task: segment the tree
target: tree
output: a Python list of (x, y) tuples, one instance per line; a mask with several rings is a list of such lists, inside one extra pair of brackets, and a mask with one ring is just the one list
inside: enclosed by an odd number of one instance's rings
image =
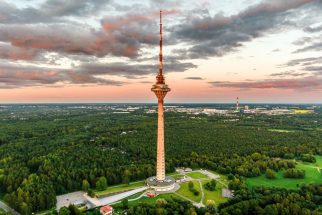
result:
[(276, 177), (274, 171), (270, 169), (267, 169), (266, 172), (266, 178), (271, 179), (275, 179)]
[(70, 208), (65, 207), (61, 207), (63, 208), (60, 208), (59, 213), (59, 215), (70, 215), (71, 213), (69, 209)]
[(103, 176), (101, 177), (100, 177), (96, 183), (96, 189), (100, 191), (102, 191), (106, 189), (107, 187), (107, 179)]
[(124, 210), (128, 209), (129, 204), (128, 203), (128, 198), (127, 200), (126, 198), (122, 200), (122, 205), (123, 209), (126, 209)]
[(70, 215), (82, 215), (82, 212), (74, 205), (69, 205), (69, 207), (68, 207), (70, 211)]
[(130, 180), (130, 171), (129, 170), (125, 170), (122, 176), (122, 183), (125, 184), (129, 184)]
[(194, 188), (194, 183), (191, 181), (189, 181), (188, 184), (188, 186), (190, 190)]
[(93, 198), (95, 197), (95, 193), (92, 189), (88, 189), (87, 195)]
[(210, 180), (212, 181), (206, 183), (204, 186), (205, 189), (210, 191), (214, 191), (216, 189), (216, 185), (217, 183), (215, 179)]
[(89, 182), (85, 179), (85, 180), (82, 181), (82, 190), (86, 192), (89, 190), (90, 186)]

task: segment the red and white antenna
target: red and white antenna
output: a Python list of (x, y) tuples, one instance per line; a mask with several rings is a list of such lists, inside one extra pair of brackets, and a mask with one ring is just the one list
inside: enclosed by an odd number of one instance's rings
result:
[(236, 109), (238, 112), (239, 108), (239, 97), (237, 97), (236, 104)]
[(159, 72), (157, 76), (157, 84), (164, 84), (163, 67), (163, 57), (162, 48), (163, 44), (162, 29), (162, 10), (160, 10), (160, 43), (159, 60)]

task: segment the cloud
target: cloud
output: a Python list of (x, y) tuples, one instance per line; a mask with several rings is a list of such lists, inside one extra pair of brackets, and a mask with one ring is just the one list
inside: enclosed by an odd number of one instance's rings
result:
[(310, 77), (301, 78), (297, 79), (272, 79), (260, 81), (255, 81), (233, 82), (209, 82), (212, 86), (217, 87), (231, 88), (248, 89), (273, 89), (271, 88), (280, 89), (322, 89), (322, 79), (314, 76), (310, 76)]
[(68, 24), (32, 24), (18, 25), (14, 24), (12, 25), (0, 25), (0, 41), (6, 42), (16, 47), (38, 49), (53, 52), (76, 54), (94, 55), (98, 57), (102, 57), (110, 54), (116, 56), (122, 56), (130, 58), (138, 57), (142, 43), (151, 43), (151, 41), (147, 34), (139, 31), (135, 32), (130, 30), (108, 32), (92, 29), (87, 26), (79, 26)]
[(24, 48), (14, 47), (8, 44), (4, 43), (0, 43), (0, 58), (5, 59), (17, 61), (15, 60), (33, 60), (39, 57), (39, 51), (38, 51), (34, 49), (28, 49)]
[(314, 64), (318, 63), (322, 63), (322, 58), (320, 57), (310, 57), (308, 58), (304, 58), (291, 60), (289, 61), (284, 65), (282, 66), (288, 66), (288, 67), (300, 65), (305, 66)]
[(114, 7), (110, 4), (110, 0), (47, 0), (41, 4), (36, 7), (31, 7), (17, 8), (15, 5), (7, 3), (6, 1), (0, 1), (0, 23), (19, 24), (38, 24), (36, 23), (62, 22), (67, 21), (61, 18), (67, 16), (86, 16), (94, 12), (96, 13), (102, 10), (108, 6)]
[(302, 77), (308, 75), (307, 73), (303, 72), (299, 72), (292, 70), (290, 71), (289, 71), (274, 73), (273, 73), (268, 76), (277, 77)]
[[(84, 85), (88, 84), (111, 85), (119, 86), (126, 84), (123, 82), (111, 80), (105, 76), (124, 77), (130, 79), (137, 79), (149, 75), (157, 74), (158, 70), (158, 65), (148, 64), (143, 64), (113, 63), (82, 63), (81, 65), (68, 69), (61, 69), (45, 67), (25, 66), (17, 64), (0, 64), (0, 88), (7, 88), (24, 87), (44, 85), (53, 85), (62, 83), (67, 84), (79, 84)], [(173, 60), (165, 65), (163, 69), (167, 72), (182, 72), (190, 68), (196, 66), (190, 63), (183, 63)]]
[(311, 51), (321, 51), (322, 49), (322, 41), (318, 41), (320, 42), (315, 42), (309, 45), (302, 48), (298, 49), (292, 53), (299, 53)]
[[(77, 69), (82, 73), (86, 73), (92, 75), (102, 75), (121, 76), (134, 79), (133, 78), (146, 75), (157, 74), (158, 70), (158, 64), (139, 64), (117, 63), (104, 64), (100, 63), (87, 63), (82, 65)], [(182, 72), (188, 69), (197, 67), (191, 63), (186, 63), (173, 60), (164, 64), (164, 70), (166, 73), (175, 72)]]
[(205, 80), (201, 77), (187, 77), (184, 79), (193, 80)]
[(188, 58), (202, 58), (212, 56), (222, 56), (229, 52), (235, 51), (246, 42), (262, 36), (269, 31), (278, 29), (280, 27), (291, 24), (286, 17), (293, 11), (308, 3), (314, 3), (316, 0), (286, 0), (282, 1), (278, 0), (268, 0), (253, 6), (252, 6), (237, 14), (228, 17), (219, 13), (212, 17), (208, 11), (204, 9), (196, 13), (192, 13), (181, 25), (175, 27), (175, 34), (177, 38), (193, 45), (189, 48), (176, 51)]
[(310, 27), (310, 26), (305, 28), (304, 31), (310, 33), (314, 33), (322, 31), (322, 25), (314, 27)]
[(96, 77), (93, 75), (86, 73), (80, 73), (73, 69), (64, 69), (50, 68), (27, 66), (22, 66), (6, 64), (2, 64), (0, 67), (0, 88), (14, 88), (36, 86), (44, 85), (49, 86), (54, 86), (54, 84), (64, 83), (65, 84), (95, 84), (114, 85), (118, 86), (123, 84), (122, 82), (100, 78)]
[(47, 1), (43, 3), (40, 7), (44, 12), (44, 14), (46, 14), (50, 16), (71, 16), (69, 15), (83, 16), (90, 13), (95, 12), (97, 13), (98, 11), (103, 9), (110, 1), (108, 0), (47, 0)]

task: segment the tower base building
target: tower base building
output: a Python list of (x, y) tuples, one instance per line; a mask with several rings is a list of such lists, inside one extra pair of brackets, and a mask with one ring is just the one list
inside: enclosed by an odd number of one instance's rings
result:
[(165, 180), (163, 181), (161, 181), (157, 180), (156, 176), (154, 176), (147, 179), (146, 182), (149, 188), (153, 189), (158, 192), (164, 192), (171, 191), (175, 189), (175, 179), (169, 176), (165, 176)]

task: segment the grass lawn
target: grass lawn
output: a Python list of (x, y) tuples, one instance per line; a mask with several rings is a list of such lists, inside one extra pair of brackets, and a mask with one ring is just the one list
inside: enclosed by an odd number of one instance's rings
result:
[(316, 163), (312, 165), (318, 166), (316, 167), (322, 168), (322, 156), (315, 156), (316, 159)]
[(205, 175), (200, 172), (190, 172), (192, 173), (187, 173), (186, 175), (194, 179), (202, 179), (207, 178), (209, 177)]
[(297, 189), (299, 185), (303, 184), (316, 183), (322, 183), (322, 176), (320, 172), (316, 168), (315, 164), (301, 163), (300, 163), (295, 167), (297, 168), (305, 170), (305, 178), (303, 179), (296, 179), (284, 178), (283, 176), (283, 172), (281, 171), (277, 173), (276, 174), (276, 179), (271, 180), (266, 178), (265, 175), (253, 178), (248, 178), (246, 182), (246, 183), (248, 187), (260, 186), (275, 187), (291, 189)]
[(175, 180), (176, 178), (176, 180), (184, 177), (185, 176), (181, 174), (177, 174), (175, 175), (171, 175)]
[(123, 191), (124, 191), (137, 188), (142, 187), (146, 184), (145, 183), (144, 181), (139, 181), (141, 182), (134, 182), (134, 183), (118, 185), (119, 186), (108, 187), (106, 190), (102, 191), (95, 191), (96, 195), (103, 195), (116, 192)]
[(196, 202), (200, 202), (201, 198), (201, 192), (200, 185), (198, 181), (193, 181), (194, 185), (194, 188), (199, 191), (199, 195), (197, 196), (196, 196), (190, 191), (188, 186), (188, 182), (187, 182), (180, 184), (180, 189), (176, 192)]
[(212, 191), (206, 190), (204, 187), (205, 184), (211, 180), (207, 180), (202, 182), (203, 186), (204, 195), (204, 199), (203, 203), (206, 205), (207, 204), (207, 200), (213, 200), (215, 203), (217, 207), (218, 205), (219, 204), (225, 202), (229, 199), (222, 197), (222, 188), (225, 187), (221, 184), (217, 182), (216, 189), (217, 190)]
[(228, 182), (228, 177), (227, 176), (216, 172), (211, 170), (207, 170), (210, 172), (216, 175), (218, 175), (221, 177), (215, 180), (219, 183), (218, 184), (221, 182), (227, 186), (228, 186), (229, 180)]
[[(133, 206), (137, 205), (141, 203), (151, 204), (155, 204), (156, 200), (162, 198), (162, 199), (171, 200), (173, 198), (175, 198), (183, 200), (181, 197), (173, 193), (170, 193), (166, 194), (161, 194), (157, 196), (152, 198), (144, 197), (141, 198), (137, 200), (131, 201), (128, 202), (129, 206)], [(114, 205), (115, 207), (119, 207), (122, 206), (122, 203), (119, 203)]]

